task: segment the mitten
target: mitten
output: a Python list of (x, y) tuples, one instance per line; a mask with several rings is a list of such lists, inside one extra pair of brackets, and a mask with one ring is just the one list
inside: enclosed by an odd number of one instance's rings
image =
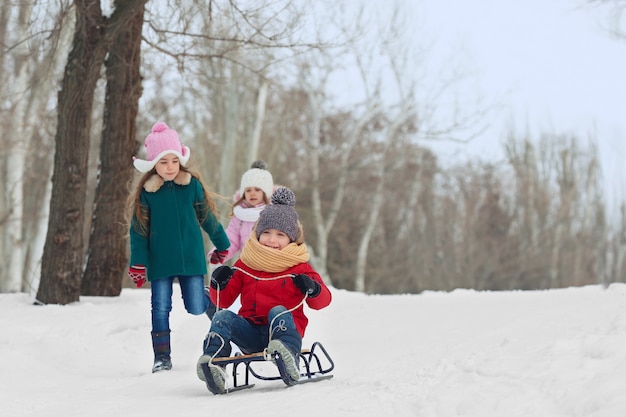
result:
[(321, 285), (317, 282), (308, 276), (304, 274), (299, 274), (292, 277), (292, 279), (297, 288), (304, 294), (312, 298), (318, 296), (321, 291)]
[(128, 276), (133, 282), (137, 288), (143, 287), (142, 286), (146, 281), (146, 270), (145, 266), (141, 265), (134, 265), (129, 267), (128, 272)]
[(228, 254), (228, 250), (218, 251), (219, 250), (214, 250), (211, 254), (209, 260), (211, 264), (222, 264)]
[(234, 271), (230, 266), (222, 265), (214, 270), (212, 274), (211, 281), (211, 287), (215, 289), (224, 290), (228, 282), (233, 275)]

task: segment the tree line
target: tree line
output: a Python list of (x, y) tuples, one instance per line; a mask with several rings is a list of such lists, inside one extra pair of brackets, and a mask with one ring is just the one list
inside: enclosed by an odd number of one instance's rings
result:
[[(474, 160), (449, 166), (428, 148), (426, 140), (457, 140), (470, 138), (482, 130), (491, 105), (479, 101), (451, 110), (451, 99), (462, 78), (454, 71), (427, 78), (414, 65), (427, 59), (402, 43), (402, 9), (392, 6), (389, 24), (371, 35), (371, 15), (328, 3), (322, 26), (306, 26), (314, 10), (297, 2), (189, 1), (164, 5), (144, 0), (116, 0), (108, 13), (97, 2), (76, 0), (52, 4), (8, 3), (1, 6), (2, 32), (3, 140), (0, 215), (1, 242), (0, 291), (31, 291), (41, 303), (69, 304), (83, 295), (117, 296), (124, 285), (128, 256), (124, 203), (135, 178), (131, 157), (141, 152), (143, 139), (156, 120), (166, 121), (192, 149), (192, 161), (218, 194), (223, 224), (228, 222), (230, 198), (243, 172), (255, 158), (265, 160), (277, 183), (292, 187), (315, 265), (336, 288), (373, 293), (393, 293), (472, 288), (484, 290), (549, 288), (624, 280), (625, 218), (609, 219), (601, 185), (601, 169), (596, 150), (582, 138), (548, 133), (539, 138), (515, 137), (514, 132), (501, 140), (506, 157), (499, 161)], [(352, 67), (364, 94), (347, 105), (338, 105), (333, 76)]]

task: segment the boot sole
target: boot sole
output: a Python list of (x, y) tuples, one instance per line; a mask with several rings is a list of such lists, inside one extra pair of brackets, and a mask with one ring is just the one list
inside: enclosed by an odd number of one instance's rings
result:
[(288, 376), (292, 381), (297, 382), (300, 377), (300, 372), (295, 359), (292, 353), (285, 347), (283, 343), (277, 340), (272, 340), (268, 345), (267, 350), (270, 354), (277, 353), (279, 354), (285, 367), (285, 371), (287, 372)]

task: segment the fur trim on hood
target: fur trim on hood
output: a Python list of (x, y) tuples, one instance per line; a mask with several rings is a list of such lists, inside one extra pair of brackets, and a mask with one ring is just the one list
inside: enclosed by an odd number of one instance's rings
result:
[[(157, 174), (154, 174), (146, 181), (143, 187), (147, 192), (154, 192), (158, 191), (165, 182), (162, 177)], [(174, 179), (174, 183), (181, 185), (189, 185), (191, 181), (192, 175), (188, 172), (181, 170), (178, 174)]]

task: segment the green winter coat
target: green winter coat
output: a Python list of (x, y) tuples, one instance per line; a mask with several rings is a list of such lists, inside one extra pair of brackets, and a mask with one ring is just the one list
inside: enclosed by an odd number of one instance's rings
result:
[[(173, 276), (205, 275), (207, 271), (204, 243), (200, 227), (208, 233), (210, 239), (217, 249), (221, 251), (229, 248), (230, 242), (222, 226), (211, 212), (205, 206), (202, 184), (187, 172), (181, 171), (173, 181), (165, 181), (156, 174), (147, 181), (141, 190), (140, 203), (147, 208), (149, 217), (148, 236), (142, 235), (136, 226), (136, 216), (130, 228), (130, 265), (145, 265), (148, 279), (152, 281), (162, 278)], [(203, 212), (208, 212), (204, 221), (199, 223)]]

